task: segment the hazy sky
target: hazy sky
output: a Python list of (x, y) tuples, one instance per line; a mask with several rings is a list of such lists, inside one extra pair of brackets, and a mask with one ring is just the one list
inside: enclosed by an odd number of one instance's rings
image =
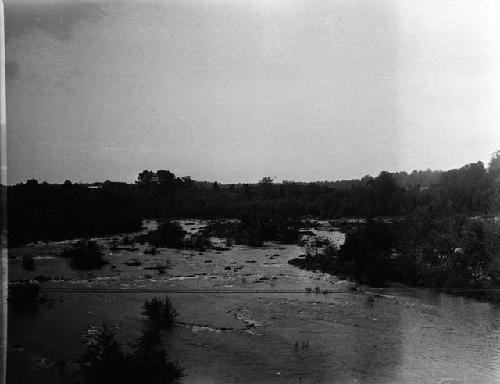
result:
[(500, 5), (497, 0), (403, 1), (259, 0), (155, 1), (50, 1), (4, 0), (6, 12), (8, 179), (12, 184), (32, 177), (49, 182), (111, 180), (133, 181), (141, 169), (170, 169), (179, 176), (189, 175), (196, 179), (227, 182), (256, 181), (264, 176), (305, 181), (349, 178), (378, 174), (381, 170), (448, 169), (478, 160), (487, 161), (491, 153), (500, 147)]

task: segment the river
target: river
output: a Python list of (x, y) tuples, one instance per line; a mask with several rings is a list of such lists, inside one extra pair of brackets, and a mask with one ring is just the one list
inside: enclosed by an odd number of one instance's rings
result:
[[(9, 263), (11, 280), (44, 275), (50, 279), (41, 285), (48, 290), (48, 301), (31, 313), (9, 313), (9, 382), (64, 382), (74, 368), (82, 349), (81, 339), (91, 327), (106, 321), (117, 325), (119, 338), (126, 343), (138, 336), (143, 320), (140, 307), (146, 298), (159, 295), (140, 293), (140, 289), (165, 289), (178, 291), (169, 295), (179, 314), (177, 327), (164, 335), (170, 356), (186, 369), (182, 383), (493, 383), (500, 383), (500, 308), (496, 305), (429, 291), (402, 289), (377, 292), (320, 272), (304, 271), (287, 263), (304, 252), (301, 246), (269, 243), (257, 248), (236, 245), (227, 251), (210, 250), (205, 252), (163, 249), (156, 255), (143, 254), (144, 246), (133, 249), (109, 250), (113, 238), (98, 238), (99, 243), (108, 248), (105, 257), (110, 263), (98, 272), (75, 271), (68, 267), (67, 261), (55, 256), (68, 242), (31, 245), (11, 250)], [(345, 239), (342, 233), (324, 223), (313, 232), (340, 244)], [(20, 260), (25, 253), (36, 256), (36, 271), (23, 271)], [(53, 292), (71, 288), (102, 289), (102, 293)], [(194, 232), (205, 224), (201, 221), (182, 221), (183, 226)], [(167, 274), (162, 275), (148, 268), (168, 264)], [(111, 288), (134, 289), (133, 293), (104, 292)], [(64, 373), (56, 362), (65, 360)], [(179, 292), (189, 289), (198, 291), (194, 293)], [(131, 261), (138, 262), (131, 266), (124, 264)]]

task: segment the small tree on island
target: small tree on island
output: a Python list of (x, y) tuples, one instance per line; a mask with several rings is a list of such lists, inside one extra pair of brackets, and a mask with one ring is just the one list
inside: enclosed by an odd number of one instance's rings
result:
[(80, 361), (80, 371), (87, 383), (97, 384), (118, 383), (124, 384), (141, 383), (176, 383), (183, 374), (183, 368), (170, 361), (158, 329), (148, 327), (144, 329), (141, 335), (133, 344), (130, 353), (123, 352), (121, 344), (116, 339), (115, 329), (111, 325), (103, 324), (90, 338)]
[(74, 268), (87, 270), (90, 269), (98, 269), (107, 263), (103, 258), (103, 253), (101, 248), (96, 241), (84, 239), (86, 240), (79, 240), (69, 248), (63, 251), (59, 256), (70, 258), (71, 264)]
[(172, 304), (167, 295), (163, 300), (159, 298), (153, 298), (150, 300), (146, 300), (143, 306), (143, 310), (142, 314), (148, 317), (148, 318), (154, 326), (161, 328), (168, 328), (173, 325), (178, 314), (175, 308)]
[(178, 248), (182, 248), (185, 244), (183, 243), (186, 233), (178, 223), (167, 221), (163, 221), (165, 222), (160, 223), (157, 229), (149, 232), (146, 236), (147, 241), (151, 244), (156, 247)]

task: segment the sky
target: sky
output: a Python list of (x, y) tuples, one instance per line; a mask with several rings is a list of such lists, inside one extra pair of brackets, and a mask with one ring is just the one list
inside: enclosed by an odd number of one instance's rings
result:
[(472, 0), (347, 0), (174, 0), (154, 1), (4, 0), (6, 40), (7, 174), (10, 185), (33, 178), (43, 181), (134, 181), (140, 171), (163, 169), (199, 180), (216, 180), (224, 183), (255, 182), (267, 175), (280, 180), (307, 181), (349, 179), (391, 171), (411, 171), (415, 169), (449, 169), (480, 160), (487, 163), (492, 152), (500, 148), (500, 4), (495, 0), (484, 1)]

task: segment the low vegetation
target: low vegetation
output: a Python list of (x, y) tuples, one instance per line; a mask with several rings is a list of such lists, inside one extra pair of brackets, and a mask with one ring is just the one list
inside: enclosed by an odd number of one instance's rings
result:
[(157, 229), (149, 232), (145, 235), (139, 237), (138, 241), (144, 240), (148, 242), (155, 247), (176, 248), (184, 248), (184, 240), (186, 233), (178, 223), (170, 221), (164, 221), (159, 224)]
[(184, 247), (187, 248), (196, 250), (201, 252), (205, 251), (213, 246), (210, 240), (205, 235), (201, 234), (191, 234), (184, 242)]
[(103, 258), (103, 251), (96, 241), (90, 240), (79, 240), (60, 254), (60, 256), (69, 258), (72, 266), (77, 269), (82, 269), (87, 270), (100, 268), (107, 263)]
[(158, 328), (148, 327), (143, 330), (142, 334), (132, 345), (129, 353), (124, 352), (121, 343), (117, 340), (115, 329), (104, 323), (92, 336), (87, 342), (80, 364), (81, 373), (86, 382), (96, 384), (120, 383), (125, 384), (132, 383), (176, 383), (183, 376), (183, 369), (175, 363), (170, 361), (168, 354), (162, 341), (162, 337)]
[[(390, 173), (384, 171), (374, 177), (365, 175), (362, 179), (307, 183), (290, 181), (275, 184), (272, 178), (266, 177), (256, 184), (223, 184), (194, 181), (189, 177), (179, 177), (166, 170), (140, 172), (136, 184), (108, 182), (91, 185), (66, 183), (62, 184), (40, 183), (36, 180), (8, 187), (9, 245), (39, 240), (64, 239), (102, 234), (137, 231), (141, 229), (141, 219), (161, 217), (170, 220), (177, 218), (203, 218), (210, 219), (233, 218), (241, 220), (241, 225), (229, 229), (237, 243), (259, 245), (268, 240), (290, 243), (297, 241), (297, 233), (294, 221), (308, 216), (329, 219), (346, 217), (405, 216), (430, 208), (439, 216), (461, 214), (471, 216), (500, 212), (500, 151), (497, 151), (487, 166), (481, 162), (471, 163), (460, 168), (447, 171), (421, 171)], [(178, 227), (168, 221), (150, 236), (151, 244), (166, 247), (181, 247), (183, 238)]]
[(457, 292), (479, 298), (494, 300), (500, 299), (496, 291), (500, 286), (500, 229), (498, 224), (479, 219), (473, 219), (463, 216), (437, 218), (430, 211), (424, 214), (413, 215), (397, 225), (377, 222), (370, 220), (356, 231), (347, 235), (345, 243), (339, 249), (329, 246), (290, 261), (292, 265), (311, 270), (319, 270), (352, 279), (375, 286), (383, 286), (391, 280), (407, 284)]
[(259, 216), (245, 217), (238, 222), (232, 221), (215, 221), (210, 223), (203, 231), (209, 236), (228, 238), (230, 243), (234, 242), (238, 244), (253, 246), (262, 246), (265, 241), (276, 241), (285, 244), (292, 244), (298, 242), (299, 238), (299, 229), (301, 225), (301, 220), (281, 219), (274, 218), (264, 215)]
[(175, 319), (178, 315), (175, 307), (171, 304), (170, 300), (167, 296), (164, 298), (153, 298), (150, 300), (146, 300), (143, 306), (143, 310), (142, 314), (146, 316), (153, 326), (161, 328), (169, 328), (175, 324)]
[(60, 240), (118, 233), (131, 232), (140, 230), (142, 224), (141, 220), (142, 214), (135, 186), (124, 183), (113, 183), (109, 182), (101, 183), (98, 188), (92, 189), (83, 184), (74, 184), (68, 181), (63, 184), (50, 184), (32, 179), (25, 183), (7, 187), (7, 200), (9, 234), (9, 246), (13, 246), (34, 241), (55, 240)]
[(104, 384), (115, 382), (124, 384), (141, 383), (177, 383), (183, 375), (183, 368), (176, 363), (171, 361), (162, 340), (161, 330), (169, 328), (173, 325), (177, 313), (167, 296), (163, 299), (157, 298), (146, 300), (143, 306), (143, 315), (147, 316), (149, 321), (145, 324), (141, 336), (132, 343), (127, 353), (116, 337), (116, 330), (106, 323), (92, 332), (87, 340), (85, 349), (80, 362), (80, 371), (86, 382), (93, 384)]
[(338, 249), (333, 245), (329, 245), (324, 248), (320, 248), (307, 246), (305, 247), (306, 251), (305, 255), (301, 256), (301, 257), (289, 260), (289, 264), (294, 265), (300, 268), (308, 270), (319, 270), (327, 272), (333, 272), (335, 269), (336, 271), (335, 264), (337, 260), (338, 253)]

